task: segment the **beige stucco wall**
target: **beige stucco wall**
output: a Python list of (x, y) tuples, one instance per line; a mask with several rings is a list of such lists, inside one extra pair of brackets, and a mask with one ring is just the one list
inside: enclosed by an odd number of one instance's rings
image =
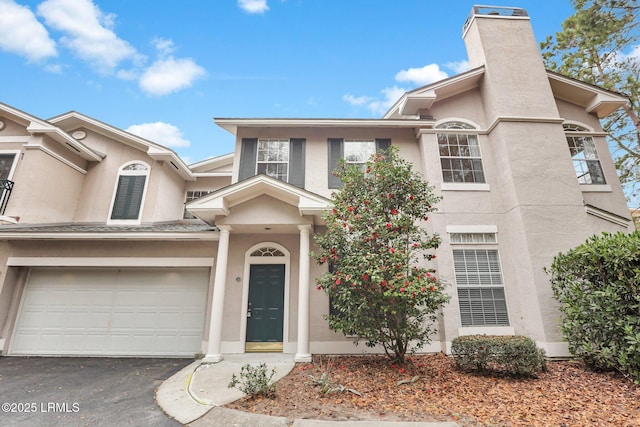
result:
[(49, 222), (53, 223), (69, 221), (74, 216), (83, 179), (83, 174), (44, 152), (38, 149), (25, 150), (17, 166), (13, 179), (15, 183), (5, 215), (19, 217), (21, 222), (30, 223), (38, 223)]
[(106, 222), (110, 217), (110, 208), (115, 192), (120, 169), (124, 164), (134, 161), (140, 161), (149, 165), (150, 171), (146, 186), (145, 201), (142, 211), (142, 223), (178, 220), (182, 218), (185, 189), (185, 181), (166, 162), (156, 161), (140, 150), (110, 139), (97, 133), (89, 132), (87, 138), (83, 141), (89, 146), (106, 155), (101, 162), (92, 162), (89, 166), (79, 197), (79, 204), (77, 212), (73, 218), (74, 222)]
[(0, 136), (21, 136), (25, 137), (31, 135), (26, 131), (26, 127), (20, 124), (1, 115), (0, 116), (0, 120), (4, 122), (5, 126), (4, 129), (0, 130)]
[[(415, 143), (415, 137), (412, 129), (362, 128), (333, 127), (329, 129), (323, 128), (259, 128), (239, 129), (236, 142), (236, 150), (237, 160), (234, 166), (234, 183), (237, 179), (242, 138), (306, 138), (305, 153), (305, 189), (325, 197), (330, 197), (331, 191), (328, 187), (328, 138), (355, 138), (362, 139), (391, 138), (393, 146), (398, 146), (403, 157), (411, 159), (419, 156), (418, 148)], [(416, 172), (422, 172), (420, 164), (416, 163), (415, 168)]]

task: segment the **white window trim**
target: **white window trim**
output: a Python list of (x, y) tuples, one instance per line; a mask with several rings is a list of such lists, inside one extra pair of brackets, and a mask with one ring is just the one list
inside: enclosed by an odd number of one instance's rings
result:
[[(258, 175), (258, 166), (261, 164), (283, 164), (286, 162), (276, 162), (262, 161), (258, 160), (259, 156), (259, 149), (260, 141), (277, 141), (282, 142), (286, 141), (288, 145), (287, 148), (287, 162), (286, 160), (287, 168), (287, 172), (284, 182), (289, 182), (290, 166), (290, 148), (291, 140), (287, 138), (258, 138), (256, 145), (256, 160), (255, 171), (254, 175)], [(275, 179), (280, 179), (279, 177)]]
[(446, 225), (446, 233), (497, 233), (498, 230), (496, 225)]
[[(134, 160), (123, 164), (119, 169), (115, 180), (110, 207), (107, 215), (107, 225), (140, 225), (144, 209), (147, 191), (149, 183), (151, 168), (149, 164), (140, 160)], [(126, 220), (118, 219), (111, 219), (116, 198), (120, 176), (122, 175), (135, 176), (146, 176), (141, 202), (140, 208), (137, 219)], [(124, 169), (133, 164), (141, 164), (145, 166), (147, 170), (137, 170), (125, 171)]]
[(8, 180), (13, 181), (13, 177), (17, 168), (17, 165), (21, 151), (19, 150), (0, 150), (0, 155), (4, 155), (13, 154), (14, 156), (14, 160), (7, 178)]
[[(438, 146), (438, 134), (451, 134), (474, 135), (476, 138), (478, 150), (480, 155), (475, 157), (447, 156), (441, 156), (438, 148), (438, 155), (441, 181), (441, 191), (490, 191), (485, 165), (483, 152), (480, 142), (480, 132), (478, 126), (465, 120), (455, 120), (449, 119), (439, 123), (436, 127), (435, 131), (436, 139), (436, 143)], [(482, 171), (484, 176), (485, 182), (481, 183), (455, 182), (445, 182), (441, 160), (444, 158), (479, 159), (482, 163)], [(472, 129), (456, 129), (436, 128), (450, 122), (458, 122), (475, 127)]]
[[(472, 130), (478, 131), (482, 128), (480, 125), (472, 121), (463, 118), (453, 117), (450, 117), (436, 121), (433, 128), (436, 132), (444, 130), (447, 131), (451, 131), (456, 132), (454, 131), (462, 132)], [(451, 129), (441, 128), (441, 126), (447, 123), (451, 123), (452, 122), (457, 122), (465, 124), (472, 127), (474, 129)]]
[[(362, 166), (366, 165), (369, 160), (371, 156), (375, 154), (377, 150), (376, 147), (376, 143), (375, 139), (368, 139), (348, 138), (344, 138), (343, 141), (343, 156), (344, 160), (347, 165), (355, 165)], [(360, 162), (351, 161), (347, 160), (346, 150), (347, 144), (358, 144), (361, 143), (368, 143), (373, 144), (373, 151), (365, 157), (364, 161)]]
[(580, 188), (583, 193), (594, 192), (612, 192), (612, 189), (610, 185), (606, 184), (580, 184)]
[[(490, 191), (490, 187), (488, 183), (457, 183), (441, 182), (441, 191), (482, 191), (486, 192)], [(440, 172), (442, 177), (442, 170), (441, 172)]]
[[(507, 292), (507, 287), (504, 276), (504, 271), (502, 261), (502, 257), (497, 243), (485, 244), (470, 243), (468, 244), (457, 244), (452, 247), (450, 251), (452, 258), (453, 276), (454, 278), (453, 283), (455, 283), (458, 320), (460, 325), (459, 330), (460, 335), (465, 330), (467, 335), (474, 334), (513, 335), (513, 321), (511, 314), (510, 303)], [(458, 296), (458, 290), (460, 287), (455, 279), (456, 275), (455, 270), (455, 266), (453, 260), (453, 250), (493, 250), (497, 251), (499, 265), (502, 282), (501, 286), (492, 285), (482, 286), (477, 286), (477, 288), (502, 288), (504, 292), (505, 298), (506, 311), (510, 324), (501, 326), (493, 325), (461, 326), (462, 318)], [(512, 333), (497, 333), (501, 330), (508, 331)], [(469, 288), (469, 286), (462, 286), (462, 288)]]
[[(599, 136), (591, 127), (581, 123), (572, 121), (563, 123), (563, 130), (565, 135), (565, 139), (568, 137), (590, 138), (592, 144), (597, 157), (597, 160), (605, 182), (604, 184), (599, 184), (579, 183), (582, 192), (608, 192), (612, 191), (610, 185), (606, 184), (608, 180), (603, 167), (601, 157), (594, 137)], [(583, 129), (580, 130), (566, 130), (564, 126), (572, 126)], [(572, 156), (572, 163), (574, 160)]]
[[(247, 320), (246, 314), (248, 309), (249, 283), (250, 279), (250, 268), (251, 264), (284, 264), (285, 268), (283, 328), (283, 353), (295, 353), (295, 344), (289, 342), (289, 324), (290, 312), (289, 314), (291, 256), (289, 251), (283, 246), (274, 242), (262, 242), (252, 246), (245, 252), (242, 285), (242, 300), (240, 312), (240, 333), (238, 347), (235, 347), (235, 352), (240, 353), (245, 353)], [(256, 250), (265, 247), (272, 247), (281, 251), (285, 256), (250, 256)]]

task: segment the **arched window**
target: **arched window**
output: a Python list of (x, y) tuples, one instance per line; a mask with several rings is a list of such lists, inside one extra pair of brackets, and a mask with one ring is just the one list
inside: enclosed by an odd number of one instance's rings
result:
[(250, 256), (259, 257), (284, 257), (285, 255), (282, 251), (276, 248), (272, 247), (262, 247), (258, 249), (257, 249), (250, 254)]
[(147, 180), (150, 170), (149, 166), (142, 162), (136, 161), (125, 164), (121, 167), (119, 173), (112, 206), (110, 220), (115, 222), (122, 221), (140, 221)]
[(563, 127), (577, 177), (580, 184), (602, 185), (606, 184), (606, 182), (594, 141), (592, 136), (584, 134), (590, 132), (587, 128), (574, 124), (564, 124)]
[(470, 132), (459, 132), (461, 131), (476, 129), (469, 124), (457, 121), (450, 121), (438, 125), (436, 128), (443, 131), (437, 132), (437, 137), (443, 177), (443, 182), (448, 183), (486, 183), (485, 178), (479, 144), (477, 134)]

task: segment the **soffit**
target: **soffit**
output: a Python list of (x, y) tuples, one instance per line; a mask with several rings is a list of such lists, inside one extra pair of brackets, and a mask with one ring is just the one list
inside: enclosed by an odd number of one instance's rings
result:
[(606, 117), (628, 103), (627, 97), (615, 92), (611, 91), (549, 71), (547, 73), (554, 96), (559, 99), (578, 105), (584, 108), (587, 113), (594, 113), (600, 119)]

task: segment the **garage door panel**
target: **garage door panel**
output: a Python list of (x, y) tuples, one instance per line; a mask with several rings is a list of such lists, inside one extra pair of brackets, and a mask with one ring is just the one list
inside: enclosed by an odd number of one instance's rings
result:
[(13, 355), (79, 355), (140, 356), (191, 356), (200, 351), (204, 322), (205, 304), (209, 274), (208, 269), (195, 268), (157, 269), (67, 269), (44, 268), (32, 270), (23, 297), (10, 350)]

